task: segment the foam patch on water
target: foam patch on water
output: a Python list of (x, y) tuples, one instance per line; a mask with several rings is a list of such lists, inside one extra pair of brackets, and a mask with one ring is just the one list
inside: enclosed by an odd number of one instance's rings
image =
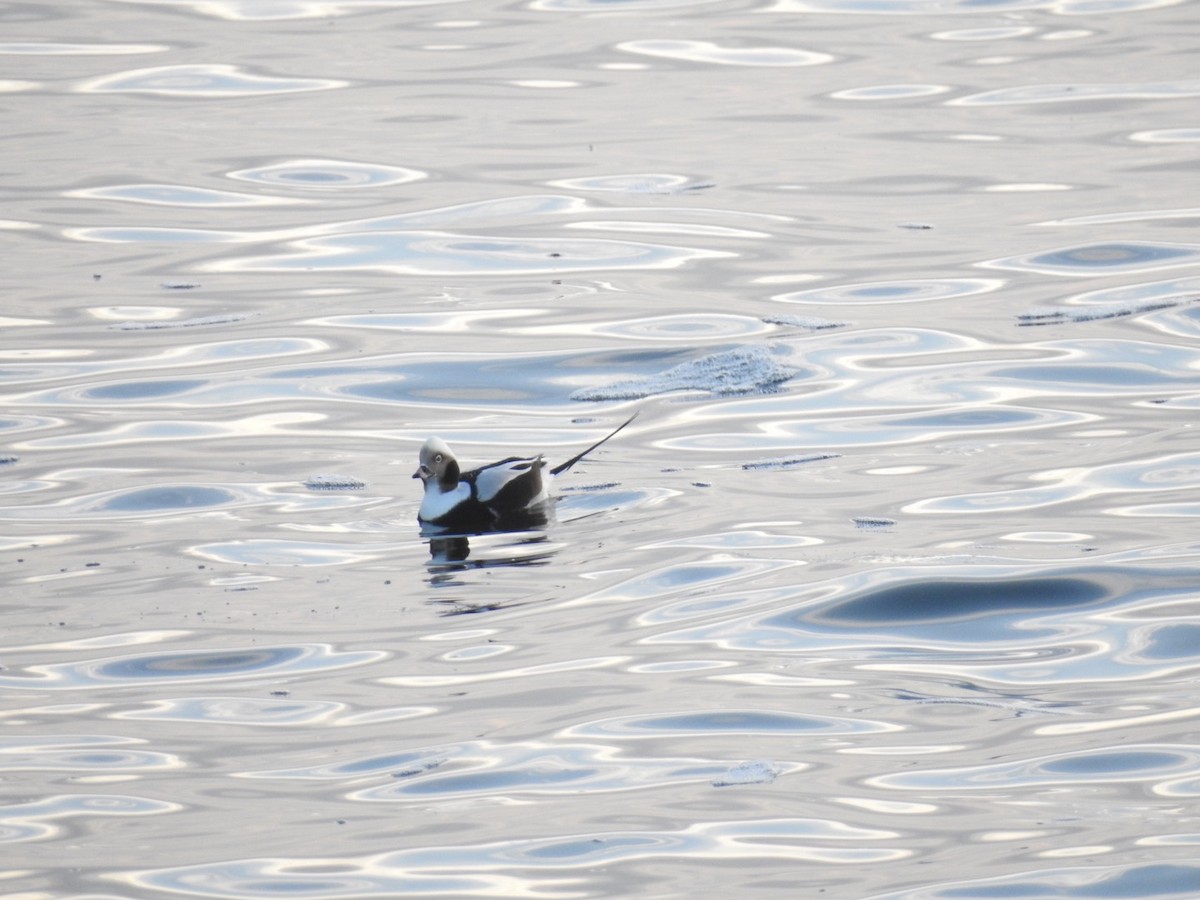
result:
[(179, 320), (129, 321), (114, 324), (109, 326), (112, 330), (131, 331), (154, 330), (197, 327), (236, 323), (250, 318), (250, 314), (220, 314)]
[(356, 478), (349, 476), (319, 474), (310, 477), (304, 483), (304, 487), (311, 491), (326, 491), (361, 490), (366, 487), (366, 483)]
[(1078, 308), (1037, 308), (1017, 315), (1017, 326), (1033, 326), (1066, 323), (1078, 323), (1132, 316), (1170, 308), (1194, 301), (1189, 299), (1182, 300), (1147, 300), (1139, 302), (1118, 303)]
[(895, 520), (889, 518), (877, 517), (857, 516), (852, 518), (852, 521), (857, 528), (865, 530), (877, 530), (884, 531), (889, 530), (897, 524)]
[(764, 459), (742, 463), (741, 468), (745, 470), (776, 469), (786, 469), (813, 462), (838, 458), (841, 454), (831, 453), (815, 453), (807, 455)]
[(802, 328), (814, 331), (845, 327), (849, 323), (812, 316), (773, 315), (760, 318), (763, 323)]
[(781, 351), (766, 346), (750, 345), (720, 352), (682, 363), (657, 374), (624, 380), (605, 386), (579, 389), (571, 394), (572, 400), (591, 401), (637, 399), (654, 395), (679, 391), (702, 391), (722, 395), (769, 392), (798, 373), (796, 369), (781, 362)]
[(754, 760), (741, 763), (732, 767), (724, 773), (713, 779), (710, 783), (715, 787), (722, 787), (742, 785), (771, 783), (779, 776), (780, 770), (776, 764), (767, 760)]

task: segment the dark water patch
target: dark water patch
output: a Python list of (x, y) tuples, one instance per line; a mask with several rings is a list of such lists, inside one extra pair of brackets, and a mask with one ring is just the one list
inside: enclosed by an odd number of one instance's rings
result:
[(1101, 752), (1068, 756), (1047, 762), (1039, 767), (1041, 771), (1049, 775), (1095, 775), (1106, 776), (1145, 771), (1168, 770), (1187, 765), (1189, 761), (1187, 757), (1155, 750), (1129, 750), (1117, 752)]
[[(1097, 565), (1028, 570), (1017, 566), (973, 567), (942, 566), (956, 574), (939, 577), (928, 570), (873, 571), (830, 581), (795, 585), (771, 606), (783, 610), (731, 618), (717, 603), (692, 626), (645, 636), (645, 644), (697, 644), (769, 654), (851, 654), (856, 658), (886, 661), (896, 672), (933, 665), (962, 678), (978, 678), (980, 670), (996, 682), (1024, 685), (1062, 682), (1071, 679), (1111, 680), (1119, 676), (1151, 677), (1153, 672), (1178, 672), (1179, 665), (1173, 658), (1157, 665), (1136, 655), (1145, 637), (1131, 636), (1128, 623), (1113, 620), (1117, 611), (1170, 602), (1194, 592), (1200, 573), (1190, 568)], [(664, 593), (667, 603), (677, 600), (667, 592), (642, 591), (637, 578), (606, 590), (619, 599), (651, 599)], [(668, 624), (677, 617), (646, 614), (640, 619)]]
[(1188, 244), (1176, 244), (1129, 241), (1078, 245), (1030, 254), (993, 260), (982, 264), (989, 268), (1074, 276), (1132, 273), (1200, 263), (1200, 246)]
[(86, 398), (124, 400), (138, 400), (158, 398), (177, 395), (210, 384), (204, 380), (157, 380), (114, 383), (89, 388), (81, 392), (81, 396)]
[(399, 366), (354, 371), (360, 378), (329, 388), (334, 392), (348, 396), (387, 401), (459, 404), (500, 403), (506, 404), (555, 403), (563, 401), (565, 392), (553, 383), (554, 362), (545, 358), (529, 357), (496, 358), (467, 357), (444, 361), (422, 360)]
[(995, 408), (949, 410), (941, 412), (905, 416), (902, 420), (897, 420), (896, 424), (908, 430), (933, 430), (938, 432), (953, 431), (991, 430), (1023, 426), (1043, 419), (1036, 411), (1011, 407), (993, 407)]
[(1055, 786), (1150, 783), (1159, 785), (1185, 778), (1191, 781), (1195, 776), (1200, 759), (1194, 747), (1168, 744), (1142, 745), (1061, 753), (1009, 761), (917, 771), (900, 771), (873, 777), (870, 781), (878, 786), (907, 791), (989, 791), (1026, 792), (1032, 790), (1042, 791)]
[(1093, 606), (1112, 596), (1110, 588), (1098, 581), (1080, 577), (1060, 576), (1052, 577), (985, 580), (981, 579), (930, 579), (913, 583), (893, 585), (828, 605), (818, 612), (805, 616), (809, 622), (836, 627), (904, 627), (938, 623), (960, 622), (977, 618), (1008, 617), (1022, 612), (1053, 611)]
[(807, 289), (777, 295), (771, 298), (779, 302), (814, 304), (865, 305), (942, 301), (972, 296), (996, 290), (1004, 283), (998, 279), (986, 278), (962, 278), (958, 279), (920, 279), (854, 283)]
[(1145, 645), (1139, 650), (1139, 656), (1147, 659), (1160, 660), (1181, 660), (1193, 662), (1200, 656), (1200, 624), (1184, 623), (1158, 625), (1152, 630)]
[(20, 674), (0, 676), (0, 688), (34, 690), (55, 690), (106, 687), (131, 687), (151, 684), (252, 678), (263, 676), (296, 675), (365, 664), (386, 657), (382, 651), (336, 651), (324, 644), (301, 644), (270, 647), (231, 648), (202, 651), (180, 651), (116, 657), (80, 662), (29, 666)]
[(732, 709), (728, 710), (709, 710), (663, 715), (626, 716), (586, 723), (566, 729), (566, 736), (600, 739), (639, 739), (684, 736), (743, 735), (774, 736), (824, 734), (856, 734), (898, 730), (894, 726), (862, 719), (806, 715), (758, 709)]
[(129, 749), (127, 745), (144, 743), (137, 739), (106, 735), (54, 735), (39, 739), (15, 738), (0, 740), (0, 771), (32, 771), (126, 773), (179, 768), (183, 765), (176, 755), (148, 750)]
[(164, 510), (183, 510), (214, 507), (237, 502), (243, 498), (233, 491), (222, 488), (197, 485), (172, 485), (138, 489), (113, 495), (102, 504), (100, 508), (120, 512), (146, 512)]
[(1200, 865), (1183, 861), (1174, 863), (1148, 864), (1131, 867), (1114, 875), (1109, 875), (1099, 883), (1089, 887), (1081, 885), (1077, 888), (1068, 888), (1067, 897), (1087, 898), (1092, 897), (1121, 899), (1135, 897), (1147, 899), (1154, 898), (1188, 898), (1200, 896)]
[(879, 652), (898, 660), (913, 652), (929, 658), (931, 647), (902, 647), (905, 641), (955, 642), (963, 650), (978, 654), (982, 648), (1015, 641), (1027, 643), (1029, 652), (1074, 655), (1083, 649), (1070, 643), (1042, 644), (1038, 643), (1060, 638), (1092, 614), (1157, 597), (1170, 596), (1185, 588), (1194, 572), (1139, 568), (1082, 567), (1067, 573), (1045, 573), (991, 577), (905, 577), (884, 585), (855, 590), (843, 598), (831, 602), (811, 603), (746, 624), (745, 637), (763, 649), (776, 642), (798, 645), (881, 635)]
[(106, 662), (95, 667), (92, 671), (97, 679), (130, 682), (145, 680), (220, 677), (230, 674), (249, 674), (259, 671), (288, 665), (304, 655), (306, 650), (300, 646), (239, 650), (222, 650), (207, 652), (187, 652), (131, 657)]
[(226, 176), (235, 180), (270, 186), (323, 192), (370, 189), (413, 182), (427, 177), (428, 173), (416, 169), (373, 163), (364, 163), (325, 159), (299, 159), (236, 170)]

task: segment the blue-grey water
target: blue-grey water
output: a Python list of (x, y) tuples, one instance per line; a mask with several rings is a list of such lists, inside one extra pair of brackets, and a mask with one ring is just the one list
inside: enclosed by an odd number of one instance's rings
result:
[[(483, 0), (49, 0), (0, 6), (0, 245), (4, 246), (0, 322), (0, 893), (12, 898), (636, 898), (950, 900), (1200, 897), (1200, 452), (1199, 5), (1191, 0)], [(543, 450), (552, 464), (576, 453), (637, 411), (635, 424), (559, 480), (555, 520), (544, 530), (442, 541), (420, 534), (416, 449), (438, 433), (469, 463)]]

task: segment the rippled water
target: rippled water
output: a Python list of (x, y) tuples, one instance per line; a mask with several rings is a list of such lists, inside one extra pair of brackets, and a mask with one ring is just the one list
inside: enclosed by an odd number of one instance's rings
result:
[[(1200, 449), (1200, 242), (1196, 242), (1197, 3), (1166, 0), (764, 0), (536, 0), (512, 4), (390, 0), (62, 0), (2, 8), (5, 292), (0, 314), (0, 538), (4, 551), (0, 685), (3, 893), (15, 897), (268, 897), (1055, 898), (1199, 896)], [(436, 432), (473, 463), (543, 449), (552, 463), (576, 453), (637, 410), (637, 422), (562, 479), (555, 519), (545, 530), (444, 539), (419, 534), (416, 449)]]

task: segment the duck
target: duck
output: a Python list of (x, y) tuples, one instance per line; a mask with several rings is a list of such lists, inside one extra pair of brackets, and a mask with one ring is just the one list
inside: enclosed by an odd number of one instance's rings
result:
[(542, 454), (526, 457), (513, 456), (464, 472), (449, 445), (439, 437), (430, 437), (420, 449), (418, 467), (412, 477), (423, 481), (424, 493), (417, 518), (423, 528), (442, 533), (479, 533), (526, 530), (543, 526), (548, 522), (549, 488), (552, 478), (567, 471), (626, 427), (637, 417), (636, 413), (603, 438), (559, 465), (549, 468)]

